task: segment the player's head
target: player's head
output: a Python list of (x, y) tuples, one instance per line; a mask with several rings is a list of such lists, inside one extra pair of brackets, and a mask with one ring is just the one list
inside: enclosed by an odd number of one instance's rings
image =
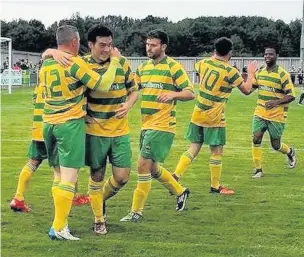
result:
[(101, 24), (98, 24), (91, 27), (88, 32), (88, 45), (91, 51), (92, 56), (96, 59), (96, 58), (101, 61), (106, 61), (110, 56), (111, 51), (113, 47), (113, 34), (111, 30), (107, 27)]
[(231, 40), (226, 37), (222, 37), (216, 40), (214, 45), (216, 54), (217, 55), (224, 58), (228, 60), (230, 60), (230, 59), (232, 55), (232, 48), (233, 44)]
[(77, 55), (79, 51), (80, 43), (80, 39), (78, 31), (76, 27), (69, 25), (62, 25), (64, 26), (60, 26), (57, 30), (56, 35), (57, 46), (66, 48), (71, 51), (72, 54)]
[(148, 33), (146, 43), (146, 52), (148, 57), (152, 59), (156, 59), (165, 54), (166, 49), (169, 42), (169, 39), (167, 34), (165, 31), (157, 29), (158, 30), (153, 30)]
[(276, 64), (277, 58), (277, 49), (273, 46), (267, 46), (266, 48), (265, 46), (264, 57), (265, 61), (268, 67), (270, 67)]

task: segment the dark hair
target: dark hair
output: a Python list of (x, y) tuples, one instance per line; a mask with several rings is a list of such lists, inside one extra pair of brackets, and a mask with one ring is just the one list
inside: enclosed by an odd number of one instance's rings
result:
[(113, 39), (113, 32), (107, 27), (101, 24), (96, 24), (91, 27), (88, 32), (87, 40), (94, 43), (96, 42), (96, 37), (100, 36), (101, 37), (107, 37), (111, 36)]
[(214, 44), (216, 52), (218, 55), (223, 56), (227, 55), (232, 49), (233, 44), (231, 40), (226, 37), (222, 37), (218, 39), (217, 39)]
[(154, 38), (159, 39), (161, 42), (161, 44), (167, 44), (167, 46), (169, 42), (169, 38), (166, 32), (162, 30), (158, 29), (154, 30), (153, 30), (148, 33), (147, 38), (151, 39)]
[(273, 45), (267, 45), (264, 49), (264, 53), (266, 50), (267, 49), (274, 49), (276, 54), (278, 54), (278, 50), (277, 46)]

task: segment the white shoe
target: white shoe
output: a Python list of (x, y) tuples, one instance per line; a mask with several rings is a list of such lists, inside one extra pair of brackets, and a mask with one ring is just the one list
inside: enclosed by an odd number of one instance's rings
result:
[(265, 175), (263, 175), (263, 171), (259, 170), (261, 171), (256, 171), (256, 173), (252, 175), (252, 178), (261, 178)]
[(55, 231), (54, 228), (50, 228), (49, 232), (48, 233), (49, 237), (54, 240), (54, 239), (61, 240), (66, 240), (77, 241), (81, 239), (74, 236), (70, 234), (70, 231), (68, 227), (66, 226), (60, 231)]
[(288, 158), (288, 164), (289, 168), (295, 168), (296, 164), (296, 153), (294, 148), (290, 148), (291, 151), (290, 154), (287, 154)]

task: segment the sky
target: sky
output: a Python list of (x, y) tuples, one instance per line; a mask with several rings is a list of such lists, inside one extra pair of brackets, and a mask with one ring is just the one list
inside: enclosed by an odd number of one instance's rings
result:
[(48, 26), (55, 22), (65, 18), (69, 18), (74, 13), (79, 12), (81, 17), (90, 16), (97, 17), (109, 15), (119, 15), (137, 18), (143, 18), (149, 15), (167, 17), (174, 22), (187, 18), (195, 18), (201, 16), (262, 16), (276, 20), (280, 19), (288, 23), (291, 21), (302, 17), (302, 0), (212, 0), (156, 0), (152, 1), (126, 0), (61, 0), (38, 0), (17, 0), (1, 0), (0, 12), (2, 20), (9, 21), (20, 18), (25, 20), (38, 19)]

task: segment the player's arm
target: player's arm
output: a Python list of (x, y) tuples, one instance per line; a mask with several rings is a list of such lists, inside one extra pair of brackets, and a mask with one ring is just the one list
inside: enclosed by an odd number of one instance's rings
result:
[(252, 93), (252, 92), (257, 88), (252, 86), (255, 84), (255, 73), (258, 67), (257, 62), (255, 61), (249, 63), (247, 68), (248, 74), (247, 80), (245, 83), (243, 79), (240, 85), (238, 85), (238, 88), (243, 94), (248, 95)]
[(68, 53), (56, 49), (52, 49), (50, 48), (48, 49), (42, 53), (42, 59), (44, 60), (50, 58), (52, 58), (58, 63), (62, 66), (64, 67), (68, 67), (72, 62), (71, 57), (72, 59), (72, 55)]
[(294, 86), (288, 73), (285, 73), (282, 77), (281, 79), (281, 83), (283, 91), (285, 95), (282, 99), (280, 99), (268, 101), (264, 104), (267, 109), (271, 109), (277, 106), (287, 104), (295, 100), (295, 91)]
[(100, 75), (94, 71), (90, 69), (88, 65), (87, 65), (83, 59), (77, 58), (77, 62), (73, 63), (70, 69), (71, 76), (76, 78), (85, 84), (89, 88), (101, 92), (108, 92), (110, 88), (114, 82), (117, 68), (118, 68), (119, 64), (120, 53), (116, 47), (111, 52), (111, 57), (110, 55), (111, 60), (108, 68), (106, 72), (102, 75)]
[(120, 108), (116, 111), (116, 115), (114, 115), (118, 118), (122, 118), (126, 116), (135, 103), (138, 97), (138, 86), (136, 82), (135, 81), (134, 75), (128, 62), (126, 61), (123, 68), (126, 71), (125, 76), (125, 85), (127, 90), (128, 98), (126, 102), (121, 104)]
[(161, 102), (169, 102), (174, 100), (187, 101), (192, 100), (196, 97), (195, 96), (193, 88), (193, 85), (188, 76), (186, 72), (180, 64), (174, 64), (176, 65), (172, 67), (172, 72), (173, 80), (176, 86), (178, 92), (174, 92), (164, 93), (158, 96), (158, 101)]

